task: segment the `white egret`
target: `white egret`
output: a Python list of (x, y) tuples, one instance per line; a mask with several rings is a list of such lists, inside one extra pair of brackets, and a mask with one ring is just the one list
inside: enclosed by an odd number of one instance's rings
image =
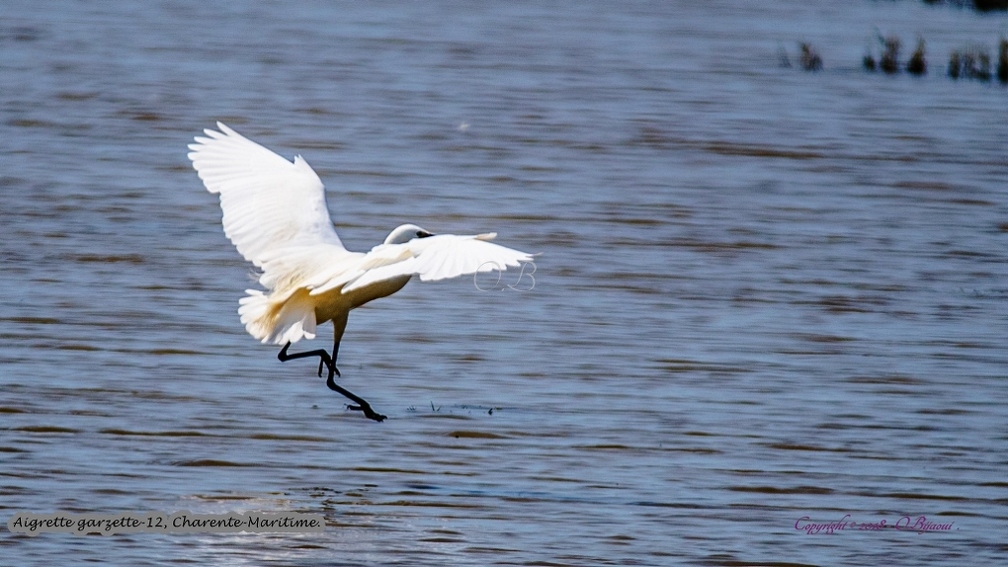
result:
[[(300, 155), (291, 162), (218, 122), (219, 131), (206, 129), (205, 137), (197, 135), (188, 155), (208, 191), (220, 196), (223, 230), (241, 255), (262, 271), (259, 282), (266, 291), (250, 289), (240, 301), (239, 316), (249, 334), (265, 343), (284, 345), (278, 355), (280, 361), (319, 356), (319, 376), (328, 367), (327, 386), (356, 402), (350, 407), (379, 422), (386, 418), (373, 410), (367, 402), (336, 384), (333, 377), (340, 374), (335, 362), (350, 310), (399, 291), (415, 274), (424, 282), (518, 266), (533, 259), (532, 255), (491, 243), (496, 233), (465, 236), (433, 234), (411, 223), (396, 227), (381, 244), (364, 253), (346, 251), (335, 230), (328, 209), (323, 182)], [(287, 350), (300, 339), (314, 339), (318, 325), (331, 320), (335, 329), (332, 354), (323, 349), (293, 354)]]

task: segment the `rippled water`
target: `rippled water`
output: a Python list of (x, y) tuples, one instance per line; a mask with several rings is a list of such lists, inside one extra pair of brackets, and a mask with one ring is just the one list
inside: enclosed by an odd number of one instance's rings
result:
[[(979, 42), (992, 48), (1008, 19), (916, 2), (804, 2), (496, 3), (335, 3), (324, 7), (278, 3), (31, 3), (14, 0), (0, 14), (0, 261), (0, 512), (4, 523), (17, 512), (302, 512), (323, 514), (329, 526), (323, 534), (17, 535), (0, 531), (0, 552), (16, 565), (51, 565), (54, 556), (131, 565), (378, 565), (742, 565), (997, 564), (1005, 559), (1008, 332), (1008, 90), (996, 84), (949, 80), (942, 71), (949, 50)], [(499, 231), (502, 244), (541, 253), (532, 290), (479, 291), (471, 280), (418, 284), (354, 313), (340, 355), (343, 383), (391, 418), (379, 425), (348, 411), (305, 361), (284, 363), (244, 333), (235, 312), (250, 271), (221, 232), (219, 207), (185, 160), (187, 142), (219, 118), (286, 156), (301, 152), (326, 181), (334, 220), (350, 249), (367, 250), (403, 221), (441, 232)], [(866, 74), (858, 66), (877, 31), (926, 40), (932, 73), (920, 79)], [(846, 529), (810, 536), (804, 525), (847, 517), (858, 524), (920, 518), (953, 527), (939, 532)], [(781, 49), (795, 62), (798, 40), (815, 44), (826, 67), (816, 75), (778, 65)]]

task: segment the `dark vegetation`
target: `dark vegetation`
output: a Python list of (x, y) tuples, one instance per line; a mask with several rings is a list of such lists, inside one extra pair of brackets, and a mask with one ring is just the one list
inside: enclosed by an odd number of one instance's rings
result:
[[(1000, 83), (1008, 85), (1008, 39), (1001, 38), (998, 45), (996, 66), (987, 47), (977, 44), (953, 50), (949, 56), (947, 75), (954, 80), (967, 79), (988, 82), (996, 78)], [(905, 64), (901, 62), (900, 55), (902, 43), (899, 37), (894, 35), (886, 36), (878, 35), (878, 50), (869, 47), (862, 59), (862, 67), (869, 72), (881, 71), (892, 76), (905, 70), (909, 75), (922, 76), (927, 73), (926, 44), (924, 38), (918, 38), (916, 47)], [(819, 71), (823, 69), (823, 60), (816, 47), (807, 42), (801, 42), (799, 60), (801, 69), (808, 71)], [(785, 50), (781, 48), (778, 55), (781, 66), (790, 67), (790, 61)]]
[(822, 59), (818, 52), (808, 43), (801, 43), (800, 46), (801, 51), (800, 60), (801, 68), (807, 71), (818, 71), (822, 69), (823, 65)]
[(959, 7), (975, 9), (980, 12), (999, 11), (1008, 11), (1008, 0), (924, 0), (924, 3), (932, 5), (941, 4), (947, 4)]

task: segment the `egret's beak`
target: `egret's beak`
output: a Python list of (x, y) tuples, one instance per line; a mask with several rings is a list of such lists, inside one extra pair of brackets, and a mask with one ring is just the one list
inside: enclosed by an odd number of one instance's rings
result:
[(416, 232), (416, 238), (425, 238), (435, 235), (432, 233), (428, 232), (424, 230), (420, 230)]

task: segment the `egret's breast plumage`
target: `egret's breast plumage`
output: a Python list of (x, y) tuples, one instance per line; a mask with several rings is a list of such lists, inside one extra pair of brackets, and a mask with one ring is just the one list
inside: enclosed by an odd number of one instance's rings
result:
[(365, 287), (357, 288), (345, 294), (341, 287), (316, 296), (315, 316), (318, 323), (338, 319), (351, 310), (374, 300), (391, 295), (402, 289), (410, 280), (412, 276), (400, 276), (396, 278), (376, 282)]

